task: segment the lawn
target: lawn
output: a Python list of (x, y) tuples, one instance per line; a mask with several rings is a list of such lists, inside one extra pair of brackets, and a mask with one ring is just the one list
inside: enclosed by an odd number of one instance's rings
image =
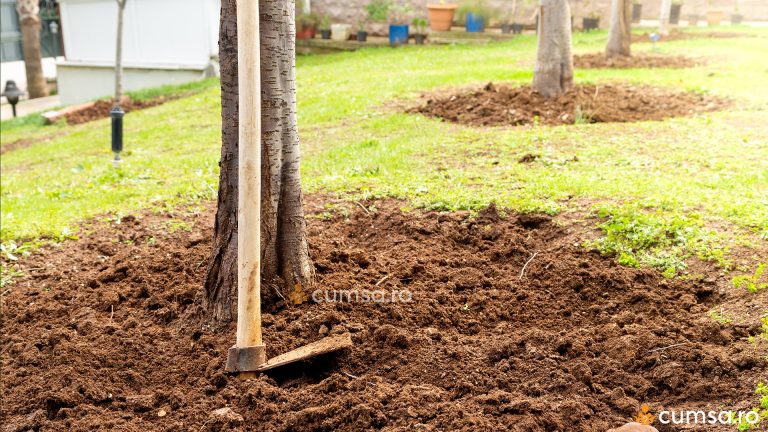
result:
[[(362, 50), (354, 53), (299, 57), (297, 68), (300, 134), (304, 151), (303, 180), (307, 193), (322, 193), (350, 199), (396, 197), (407, 201), (409, 206), (444, 210), (479, 209), (493, 202), (505, 209), (522, 212), (573, 213), (577, 217), (592, 216), (607, 236), (589, 243), (629, 265), (651, 265), (671, 275), (685, 266), (684, 259), (693, 254), (728, 267), (728, 250), (735, 245), (754, 245), (768, 238), (768, 127), (765, 123), (768, 94), (768, 72), (764, 54), (768, 48), (768, 30), (742, 28), (745, 38), (697, 39), (632, 45), (634, 52), (684, 55), (706, 59), (704, 65), (689, 69), (576, 70), (576, 83), (625, 82), (673, 87), (732, 98), (736, 101), (728, 111), (657, 122), (504, 128), (465, 127), (402, 112), (425, 92), (496, 82), (523, 84), (531, 82), (536, 38), (525, 35), (508, 42), (479, 46), (436, 46)], [(27, 145), (2, 155), (2, 241), (19, 243), (42, 238), (60, 239), (77, 235), (78, 222), (104, 213), (118, 217), (154, 207), (174, 207), (214, 198), (217, 185), (220, 125), (219, 90), (214, 81), (195, 86), (146, 92), (134, 96), (147, 97), (174, 92), (194, 92), (189, 96), (126, 116), (124, 162), (116, 171), (111, 164), (108, 119), (76, 126), (44, 126), (32, 117), (2, 123), (2, 147), (23, 139)], [(606, 33), (574, 34), (575, 53), (601, 51)], [(522, 155), (537, 155), (533, 163), (518, 163)]]

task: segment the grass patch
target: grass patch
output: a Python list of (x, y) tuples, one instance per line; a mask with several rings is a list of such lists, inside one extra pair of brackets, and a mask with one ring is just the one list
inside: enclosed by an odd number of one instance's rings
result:
[(758, 264), (754, 273), (750, 275), (742, 275), (736, 276), (731, 280), (735, 288), (745, 288), (750, 292), (755, 293), (760, 290), (768, 288), (768, 282), (764, 282), (766, 274), (766, 270), (767, 264), (765, 263)]

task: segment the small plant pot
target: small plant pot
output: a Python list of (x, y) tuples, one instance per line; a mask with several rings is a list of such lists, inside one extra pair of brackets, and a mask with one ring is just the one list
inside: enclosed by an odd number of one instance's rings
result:
[(330, 29), (326, 29), (326, 30), (321, 29), (320, 31), (321, 37), (322, 39), (327, 40), (331, 39), (331, 31)]
[(743, 21), (743, 15), (739, 14), (732, 14), (731, 17), (731, 24), (734, 25), (740, 25)]
[(367, 35), (368, 35), (367, 31), (358, 31), (356, 37), (357, 41), (360, 42), (366, 42), (367, 40)]
[(600, 19), (598, 18), (593, 18), (585, 17), (583, 18), (582, 27), (583, 31), (588, 31), (595, 30), (599, 29), (599, 23)]
[(523, 30), (524, 27), (523, 24), (517, 23), (513, 23), (512, 26), (512, 33), (515, 34), (521, 34)]
[(633, 3), (632, 8), (632, 23), (638, 23), (641, 21), (642, 15), (642, 4), (638, 3)]
[(485, 25), (483, 17), (476, 14), (470, 12), (466, 14), (466, 31), (470, 33), (475, 33), (484, 32), (484, 25)]
[(455, 4), (427, 4), (428, 12), (428, 19), (431, 31), (449, 31), (451, 28), (455, 12), (458, 6)]
[(706, 14), (706, 20), (708, 24), (708, 26), (715, 26), (720, 25), (724, 15), (725, 14), (721, 11), (708, 11)]
[(394, 24), (390, 24), (389, 29), (389, 40), (390, 46), (396, 47), (408, 43), (409, 33), (409, 26), (406, 24), (400, 25)]
[(298, 31), (297, 30), (296, 38), (299, 40), (305, 40), (312, 39), (315, 37), (317, 29), (314, 27), (305, 27)]
[(331, 29), (331, 36), (332, 40), (339, 41), (346, 41), (349, 37), (350, 33), (351, 25), (347, 24), (332, 24)]
[(698, 26), (699, 19), (700, 19), (699, 15), (695, 14), (692, 14), (688, 15), (688, 26), (694, 26), (692, 27)]
[(501, 23), (501, 28), (502, 34), (510, 34), (512, 31), (512, 24), (504, 23), (502, 25)]
[(415, 34), (414, 36), (414, 40), (417, 45), (424, 45), (427, 35), (425, 34)]
[(670, 16), (669, 20), (670, 24), (674, 25), (678, 25), (680, 20), (682, 5), (683, 4), (672, 4), (670, 10)]

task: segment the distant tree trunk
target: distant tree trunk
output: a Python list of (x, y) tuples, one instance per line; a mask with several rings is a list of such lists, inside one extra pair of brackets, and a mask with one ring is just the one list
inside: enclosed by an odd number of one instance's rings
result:
[[(262, 287), (262, 303), (269, 304), (284, 299), (289, 303), (295, 303), (305, 298), (306, 288), (311, 282), (313, 271), (307, 243), (299, 170), (300, 157), (296, 110), (294, 1), (260, 0), (262, 115), (262, 198), (261, 225)], [(204, 305), (212, 322), (223, 323), (235, 319), (237, 287), (238, 107), (236, 0), (221, 0), (219, 52), (221, 69), (222, 127), (222, 145), (220, 178), (213, 248), (207, 269)]]
[(115, 88), (114, 105), (119, 106), (122, 96), (123, 89), (122, 88), (123, 66), (122, 59), (124, 16), (124, 11), (127, 0), (116, 0), (118, 7), (118, 19), (117, 24), (116, 47), (115, 76)]
[(620, 56), (631, 56), (631, 16), (632, 0), (612, 0), (610, 28), (606, 48), (606, 56), (609, 58)]
[(39, 15), (39, 0), (17, 0), (16, 7), (19, 19), (22, 38), (22, 48), (26, 74), (27, 84), (27, 91), (29, 98), (35, 98), (48, 96), (49, 94), (43, 71), (41, 53), (40, 35), (41, 29), (41, 23)]
[(659, 33), (663, 35), (667, 35), (669, 33), (668, 29), (671, 9), (672, 0), (661, 0), (660, 18), (660, 22)]
[(537, 57), (534, 69), (533, 89), (546, 98), (557, 96), (562, 94), (573, 87), (573, 64), (571, 48), (571, 22), (570, 9), (567, 0), (540, 0)]

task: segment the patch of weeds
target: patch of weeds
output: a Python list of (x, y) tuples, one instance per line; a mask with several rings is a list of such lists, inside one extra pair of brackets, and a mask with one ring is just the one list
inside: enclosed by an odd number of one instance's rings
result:
[(722, 310), (718, 311), (712, 310), (714, 311), (710, 311), (709, 316), (716, 321), (722, 324), (729, 324), (733, 322), (733, 318), (728, 314)]
[(607, 254), (615, 254), (619, 263), (626, 266), (635, 267), (646, 265), (657, 269), (668, 277), (673, 277), (681, 270), (686, 268), (685, 259), (693, 255), (703, 260), (714, 262), (724, 268), (728, 268), (727, 254), (729, 250), (723, 244), (717, 233), (704, 227), (704, 223), (699, 215), (694, 213), (682, 214), (670, 214), (660, 210), (650, 211), (636, 204), (625, 206), (602, 206), (597, 209), (597, 217), (606, 220), (597, 225), (606, 235), (587, 245)]
[(172, 234), (176, 232), (181, 231), (192, 232), (192, 224), (186, 221), (174, 219), (163, 222), (168, 232)]
[(0, 267), (0, 289), (12, 284), (15, 278), (23, 277), (24, 273), (20, 271), (6, 265), (2, 264)]
[(758, 422), (754, 424), (749, 423), (746, 418), (742, 418), (741, 422), (737, 424), (737, 431), (742, 432), (753, 430), (761, 430), (759, 426), (768, 420), (768, 385), (761, 382), (758, 385), (755, 391), (759, 398), (759, 407), (753, 408), (752, 411), (758, 413)]
[(584, 110), (580, 105), (575, 106), (574, 118), (574, 124), (578, 125), (587, 124), (593, 123), (592, 119), (588, 110)]
[(18, 256), (26, 257), (31, 253), (32, 245), (27, 243), (19, 245), (14, 241), (12, 240), (5, 243), (0, 244), (0, 253), (4, 259), (10, 261), (14, 261), (18, 260)]
[(768, 288), (768, 282), (761, 282), (763, 281), (767, 265), (766, 263), (760, 263), (757, 267), (753, 275), (740, 275), (733, 278), (732, 281), (734, 287), (738, 289), (744, 287), (751, 293), (755, 293), (760, 290)]

